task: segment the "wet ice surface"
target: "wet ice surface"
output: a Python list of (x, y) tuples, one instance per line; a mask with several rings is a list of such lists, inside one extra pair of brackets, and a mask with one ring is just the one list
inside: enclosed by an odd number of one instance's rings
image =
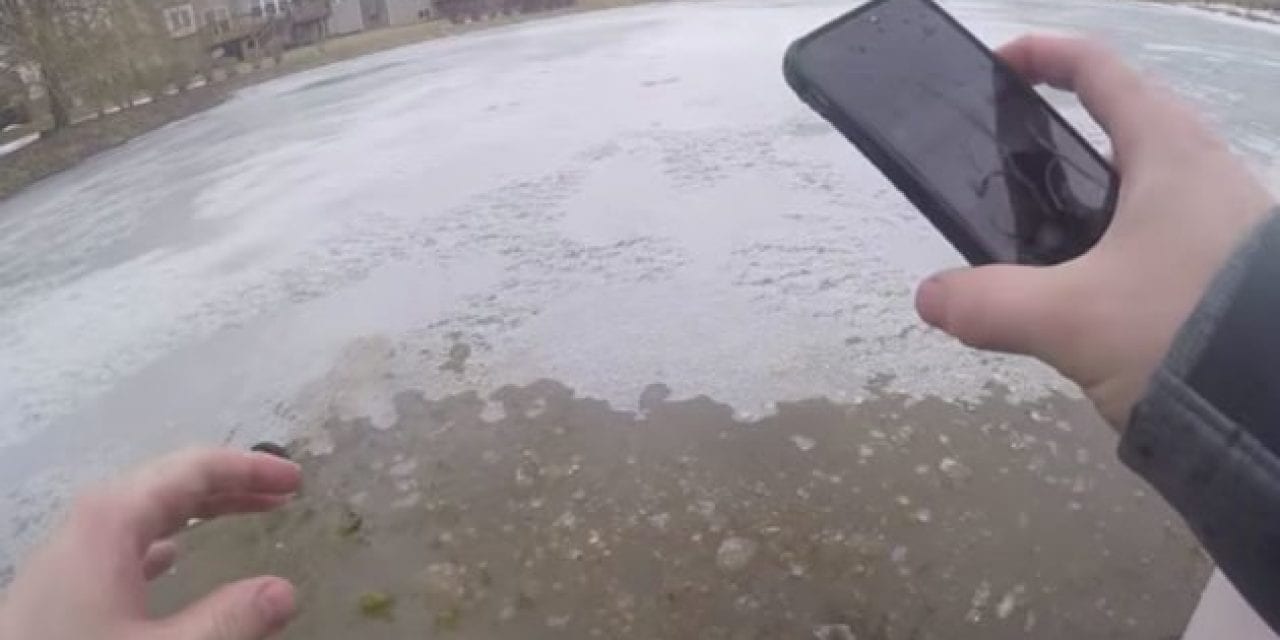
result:
[[(188, 535), (184, 563), (155, 586), (152, 604), (162, 613), (198, 597), (219, 582), (267, 570), (293, 579), (300, 588), (302, 614), (285, 638), (780, 638), (859, 639), (1177, 637), (1204, 577), (1205, 563), (1181, 526), (1110, 458), (1087, 453), (1109, 445), (1105, 431), (1072, 427), (1090, 422), (1085, 406), (1063, 398), (1017, 407), (993, 399), (965, 406), (886, 393), (856, 406), (817, 400), (781, 404), (774, 416), (751, 422), (734, 421), (732, 408), (705, 398), (673, 402), (651, 389), (643, 415), (616, 411), (597, 399), (578, 397), (557, 381), (500, 389), (491, 400), (502, 408), (486, 420), (489, 403), (473, 393), (428, 402), (416, 392), (397, 395), (394, 425), (382, 431), (361, 420), (328, 422), (334, 454), (303, 458), (306, 495), (279, 515), (204, 524)], [(361, 600), (372, 595), (391, 606), (370, 611)]]
[[(886, 392), (956, 404), (981, 402), (992, 415), (1045, 399), (1069, 404), (1074, 391), (1050, 372), (1026, 361), (969, 352), (918, 324), (910, 305), (914, 282), (935, 269), (960, 263), (955, 254), (858, 154), (788, 92), (778, 70), (784, 45), (845, 6), (725, 2), (652, 6), (571, 17), (408, 47), (257, 86), (217, 109), (165, 128), (34, 187), (0, 206), (0, 487), (0, 568), (40, 530), (67, 489), (131, 461), (184, 444), (308, 436), (314, 452), (329, 450), (325, 421), (362, 419), (383, 428), (396, 422), (395, 393), (417, 390), (432, 398), (552, 377), (619, 410), (635, 409), (650, 383), (665, 382), (675, 400), (705, 394), (747, 420), (770, 414), (775, 402), (823, 397), (843, 406), (863, 399), (878, 407)], [(1137, 63), (1167, 74), (1260, 167), (1276, 157), (1280, 115), (1265, 108), (1275, 103), (1280, 51), (1275, 35), (1153, 5), (957, 2), (948, 6), (993, 43), (1035, 26), (1090, 31), (1113, 42)], [(1074, 502), (1084, 511), (1130, 494), (1135, 486), (1119, 473)], [(935, 452), (903, 443), (899, 474), (936, 467)], [(912, 502), (901, 509), (922, 527), (946, 522), (942, 506)], [(1076, 444), (1094, 464), (1112, 460), (1112, 441), (1099, 435)], [(801, 453), (809, 433), (755, 450), (756, 457)], [(852, 447), (846, 466), (878, 458), (871, 442)], [(1010, 431), (1041, 438), (1043, 426), (1009, 419)], [(919, 549), (895, 543), (888, 553), (926, 562)], [(1078, 432), (1098, 429), (1078, 406), (1071, 415)], [(1198, 567), (1189, 555), (1162, 559), (1178, 571)], [(1096, 583), (1139, 579), (1116, 571), (1091, 575)], [(1001, 608), (1007, 586), (992, 583), (989, 606)], [(898, 525), (889, 522), (871, 528), (896, 540)], [(1162, 601), (1182, 611), (1186, 592)], [(992, 461), (1005, 450), (991, 438)]]

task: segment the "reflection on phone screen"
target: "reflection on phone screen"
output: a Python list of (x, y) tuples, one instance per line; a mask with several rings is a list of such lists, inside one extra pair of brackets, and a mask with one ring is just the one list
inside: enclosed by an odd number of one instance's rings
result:
[(1098, 240), (1109, 222), (1113, 176), (1103, 161), (1031, 91), (929, 3), (922, 0), (888, 0), (868, 8), (810, 40), (800, 53), (804, 72), (834, 106), (894, 154), (937, 200), (941, 200), (994, 261), (1045, 264), (1060, 262), (1083, 253)]
[[(1019, 97), (1027, 90), (1022, 84), (1010, 82), (1007, 76), (997, 71), (993, 82), (996, 88), (996, 119), (995, 136), (1001, 156), (1001, 169), (988, 175), (991, 181), (998, 181), (1006, 192), (1013, 224), (1011, 234), (1015, 241), (1018, 263), (1056, 264), (1087, 251), (1105, 230), (1107, 219), (1105, 213), (1096, 210), (1105, 204), (1107, 174), (1099, 176), (1087, 170), (1097, 164), (1091, 160), (1084, 166), (1077, 165), (1071, 156), (1060, 151), (1063, 146), (1069, 147), (1074, 140), (1056, 140), (1054, 122), (1042, 107)], [(1088, 194), (1101, 195), (1105, 201), (1092, 205), (1079, 199)]]

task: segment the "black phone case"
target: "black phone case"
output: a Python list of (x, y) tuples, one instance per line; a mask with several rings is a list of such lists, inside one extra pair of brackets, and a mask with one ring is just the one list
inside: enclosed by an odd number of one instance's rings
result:
[[(973, 266), (995, 263), (996, 259), (970, 231), (947, 201), (936, 196), (891, 145), (881, 140), (871, 131), (833, 105), (807, 77), (797, 61), (798, 54), (807, 44), (845, 21), (857, 18), (861, 13), (895, 0), (871, 0), (802, 37), (789, 46), (784, 57), (783, 71), (787, 82), (800, 98), (852, 142), (943, 235)], [(1117, 196), (1119, 180), (1110, 165), (1035, 89), (967, 29), (933, 0), (921, 0), (927, 3), (1010, 78), (1024, 87), (1031, 99), (1039, 101), (1053, 118), (1081, 142), (1088, 151), (1111, 176), (1111, 187), (1106, 207), (1109, 223)]]

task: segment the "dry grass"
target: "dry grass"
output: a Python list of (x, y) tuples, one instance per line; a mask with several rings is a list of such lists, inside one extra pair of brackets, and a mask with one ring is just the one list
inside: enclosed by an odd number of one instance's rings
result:
[(1236, 9), (1245, 11), (1238, 17), (1249, 18), (1249, 12), (1256, 12), (1262, 15), (1280, 12), (1280, 0), (1152, 0), (1160, 3), (1194, 6), (1207, 9), (1214, 9), (1231, 10)]
[(497, 17), (491, 20), (458, 25), (439, 20), (357, 33), (332, 39), (318, 46), (303, 47), (287, 52), (282, 66), (289, 71), (295, 71), (432, 39), (501, 26), (575, 13), (640, 4), (647, 0), (579, 0), (575, 6), (544, 12)]
[[(223, 102), (237, 89), (287, 74), (431, 39), (483, 29), (574, 13), (637, 4), (646, 0), (578, 0), (578, 5), (568, 8), (525, 15), (503, 16), (483, 22), (455, 25), (440, 20), (357, 33), (332, 39), (320, 45), (308, 46), (288, 51), (278, 67), (268, 62), (263, 69), (241, 64), (238, 74), (229, 79), (173, 96), (162, 96), (148, 104), (80, 123), (52, 133), (24, 148), (0, 158), (0, 200), (7, 198), (36, 181), (71, 167), (93, 155), (109, 149), (166, 124), (187, 117)], [(0, 143), (38, 129), (37, 125), (5, 136)]]
[(42, 139), (0, 158), (0, 199), (7, 198), (32, 183), (78, 164), (91, 156), (124, 143), (142, 134), (169, 123), (194, 114), (221, 103), (230, 95), (231, 88), (219, 86), (172, 96), (97, 119), (83, 122), (56, 132), (46, 132)]

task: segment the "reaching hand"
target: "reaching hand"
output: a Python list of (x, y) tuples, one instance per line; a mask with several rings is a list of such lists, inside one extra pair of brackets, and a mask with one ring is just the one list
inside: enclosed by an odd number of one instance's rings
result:
[(294, 588), (282, 578), (258, 577), (227, 585), (171, 618), (151, 620), (145, 608), (145, 583), (171, 567), (177, 551), (171, 537), (193, 517), (210, 518), (225, 514), (268, 511), (286, 503), (302, 482), (298, 465), (270, 455), (221, 449), (185, 451), (162, 459), (77, 500), (64, 524), (29, 560), (0, 601), (0, 637), (9, 640), (260, 640), (281, 629), (294, 614)]
[(1273, 201), (1266, 191), (1189, 109), (1167, 91), (1143, 79), (1104, 47), (1082, 40), (1031, 35), (1001, 48), (999, 55), (1032, 84), (1045, 83), (1075, 93), (1112, 140), (1115, 166), (1122, 181), (1113, 223), (1097, 246), (1077, 259), (1052, 267), (997, 265), (955, 270), (931, 276), (918, 288), (916, 306), (921, 318), (973, 347), (1037, 356), (1079, 384), (1111, 423), (1121, 430), (1181, 324), (1186, 320), (1213, 277), (1245, 235), (1264, 217)]

